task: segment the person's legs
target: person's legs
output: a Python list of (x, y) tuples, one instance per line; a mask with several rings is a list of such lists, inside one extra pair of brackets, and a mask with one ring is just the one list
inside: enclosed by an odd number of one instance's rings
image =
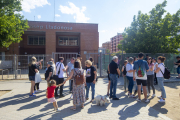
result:
[(111, 80), (110, 88), (110, 97), (113, 97), (113, 92), (112, 94), (113, 90), (112, 92), (113, 86), (113, 76), (114, 75), (110, 74), (110, 82)]
[(147, 82), (148, 90), (148, 94), (150, 94), (150, 76), (152, 75), (147, 75)]
[(41, 83), (37, 83), (37, 90), (39, 90), (39, 84)]
[(166, 93), (164, 88), (164, 84), (163, 81), (164, 83), (164, 78), (162, 77), (157, 77), (158, 83), (159, 88), (160, 87), (162, 97), (165, 101), (166, 95)]
[(147, 80), (141, 80), (142, 83), (144, 96), (147, 101), (147, 89), (146, 88), (147, 84)]
[(180, 67), (177, 68), (178, 77), (180, 78)]
[(127, 86), (126, 82), (126, 78), (125, 80), (126, 76), (123, 76), (124, 82), (124, 89), (126, 92), (126, 86)]
[(36, 91), (36, 82), (34, 86), (34, 91)]
[(117, 75), (114, 75), (113, 88), (113, 98), (116, 98), (116, 94), (117, 84), (117, 77), (118, 79)]
[(127, 78), (129, 81), (129, 85), (128, 90), (130, 94), (131, 96), (132, 94), (132, 90), (134, 85), (133, 78), (134, 77), (127, 77)]
[(34, 92), (35, 81), (32, 80), (31, 83), (31, 89), (30, 94), (31, 96)]
[(138, 93), (138, 98), (141, 99), (141, 80), (138, 79), (136, 80), (137, 84), (137, 88), (139, 89), (137, 89)]
[(108, 97), (109, 95), (110, 88), (111, 82), (111, 81), (109, 80), (107, 92)]
[[(60, 96), (63, 96), (63, 87), (65, 85), (60, 86)], [(64, 78), (60, 78), (60, 79), (59, 83), (60, 81), (59, 85), (60, 84), (64, 82)]]
[(56, 100), (54, 103), (53, 101), (53, 105), (55, 109), (55, 110), (59, 108), (58, 107)]
[(69, 90), (71, 93), (72, 89), (71, 82), (73, 81), (69, 80)]
[[(57, 90), (58, 92), (59, 87), (56, 87), (55, 92), (55, 96), (58, 96)], [(58, 81), (60, 81), (58, 77), (58, 79), (56, 81), (57, 86), (60, 82)]]
[(90, 83), (91, 87), (92, 95), (92, 100), (94, 100), (95, 90), (95, 84), (94, 83)]
[(150, 78), (150, 86), (152, 87), (153, 93), (154, 95), (155, 93), (154, 80), (154, 75), (151, 75)]
[(126, 83), (126, 88), (128, 88), (129, 82), (130, 81), (126, 78), (128, 77), (125, 77)]
[(86, 87), (87, 85), (86, 90), (86, 99), (90, 98), (89, 97), (89, 93), (90, 83), (86, 83)]

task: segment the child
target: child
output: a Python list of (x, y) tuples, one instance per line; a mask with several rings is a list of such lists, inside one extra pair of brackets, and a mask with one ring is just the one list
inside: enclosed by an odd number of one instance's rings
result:
[(57, 85), (56, 86), (56, 81), (54, 80), (50, 80), (49, 84), (48, 82), (48, 87), (46, 92), (46, 96), (48, 100), (48, 102), (49, 102), (53, 103), (54, 109), (54, 110), (58, 112), (61, 111), (58, 107), (57, 103), (54, 96), (54, 92), (55, 88), (63, 85), (64, 83)]

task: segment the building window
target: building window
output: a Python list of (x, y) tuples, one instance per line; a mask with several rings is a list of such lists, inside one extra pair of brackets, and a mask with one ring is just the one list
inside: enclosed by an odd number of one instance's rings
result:
[(62, 46), (78, 46), (78, 38), (76, 37), (59, 37), (59, 45)]
[(28, 45), (45, 45), (45, 36), (28, 36)]

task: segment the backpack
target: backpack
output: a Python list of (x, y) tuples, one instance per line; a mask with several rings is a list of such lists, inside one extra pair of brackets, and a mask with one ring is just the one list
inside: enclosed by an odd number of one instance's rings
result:
[(126, 70), (126, 66), (124, 64), (124, 68), (123, 73), (125, 76), (127, 72)]
[(142, 70), (141, 65), (142, 65), (144, 61), (141, 63), (140, 67), (138, 64), (138, 68), (137, 75), (139, 77), (144, 77), (145, 74), (144, 73), (143, 68)]
[(162, 64), (165, 68), (165, 70), (164, 75), (161, 69), (160, 70), (163, 75), (163, 76), (165, 79), (169, 79), (170, 77), (170, 71)]
[(84, 77), (85, 76), (81, 75), (81, 71), (80, 73), (77, 73), (74, 69), (74, 71), (76, 74), (74, 78), (76, 82), (75, 83), (76, 85), (80, 85), (84, 83)]

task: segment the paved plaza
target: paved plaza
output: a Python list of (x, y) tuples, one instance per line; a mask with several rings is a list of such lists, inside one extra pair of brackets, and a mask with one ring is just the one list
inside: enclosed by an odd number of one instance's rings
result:
[[(37, 94), (37, 97), (29, 98), (30, 81), (26, 80), (12, 80), (10, 81), (0, 81), (0, 90), (13, 90), (0, 97), (0, 120), (20, 120), (24, 119), (26, 120), (30, 119), (35, 120), (33, 119), (52, 120), (56, 119), (59, 120), (96, 120), (114, 120), (119, 119), (124, 120), (128, 119), (128, 120), (132, 119), (143, 120), (169, 120), (169, 118), (150, 107), (149, 107), (147, 103), (142, 102), (140, 103), (136, 102), (134, 98), (128, 98), (126, 94), (124, 93), (122, 89), (117, 88), (117, 96), (121, 99), (117, 101), (111, 100), (111, 103), (104, 106), (96, 106), (95, 102), (91, 103), (89, 99), (85, 104), (84, 109), (81, 109), (79, 105), (76, 110), (77, 111), (70, 110), (73, 101), (68, 98), (70, 97), (68, 83), (67, 81), (64, 88), (64, 92), (65, 98), (58, 98), (57, 101), (58, 105), (62, 110), (61, 112), (57, 112), (53, 111), (53, 107), (52, 103), (47, 103), (47, 99), (45, 95), (45, 90), (47, 85), (45, 80), (40, 83), (40, 87), (43, 91)], [(107, 79), (99, 78), (97, 84), (96, 82), (96, 87), (95, 91), (96, 95), (106, 95), (107, 89), (107, 85), (108, 81)], [(123, 81), (121, 77), (118, 84), (122, 85)], [(91, 97), (91, 91), (90, 94)]]

